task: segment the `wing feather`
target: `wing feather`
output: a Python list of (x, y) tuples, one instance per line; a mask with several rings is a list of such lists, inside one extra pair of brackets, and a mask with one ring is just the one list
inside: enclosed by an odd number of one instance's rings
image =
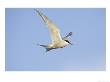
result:
[(42, 19), (46, 25), (47, 25), (51, 32), (52, 42), (52, 43), (56, 43), (62, 40), (60, 33), (60, 30), (58, 28), (49, 18), (39, 11), (35, 9), (35, 10)]

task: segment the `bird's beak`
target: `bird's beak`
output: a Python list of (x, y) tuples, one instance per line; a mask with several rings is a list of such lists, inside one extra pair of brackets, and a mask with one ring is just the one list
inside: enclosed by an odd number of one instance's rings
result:
[(68, 43), (72, 45), (72, 43), (70, 42)]

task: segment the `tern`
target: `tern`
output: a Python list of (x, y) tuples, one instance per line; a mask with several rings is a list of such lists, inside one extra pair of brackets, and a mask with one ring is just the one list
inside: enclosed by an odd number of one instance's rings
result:
[(40, 46), (44, 47), (46, 50), (46, 52), (51, 50), (54, 49), (62, 48), (70, 44), (72, 45), (72, 44), (67, 38), (72, 35), (72, 32), (71, 32), (66, 36), (62, 38), (60, 34), (60, 30), (58, 28), (53, 22), (54, 21), (52, 21), (45, 15), (41, 12), (36, 9), (34, 9), (37, 13), (42, 19), (49, 29), (51, 33), (52, 43), (48, 45), (43, 45), (37, 44)]

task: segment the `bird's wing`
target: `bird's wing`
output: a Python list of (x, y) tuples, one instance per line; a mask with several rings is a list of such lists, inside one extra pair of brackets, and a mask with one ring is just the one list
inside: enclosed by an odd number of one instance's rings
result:
[(46, 25), (47, 25), (51, 32), (52, 42), (52, 43), (56, 43), (62, 40), (60, 33), (60, 31), (57, 27), (49, 18), (39, 11), (35, 9), (35, 10), (42, 19)]
[(72, 35), (72, 32), (69, 33), (69, 34), (62, 38), (63, 40), (68, 38), (68, 37)]

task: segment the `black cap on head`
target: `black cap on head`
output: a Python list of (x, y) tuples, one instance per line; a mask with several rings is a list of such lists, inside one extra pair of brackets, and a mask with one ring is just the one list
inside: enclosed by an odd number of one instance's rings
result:
[(72, 43), (68, 40), (66, 39), (65, 41), (72, 45)]

